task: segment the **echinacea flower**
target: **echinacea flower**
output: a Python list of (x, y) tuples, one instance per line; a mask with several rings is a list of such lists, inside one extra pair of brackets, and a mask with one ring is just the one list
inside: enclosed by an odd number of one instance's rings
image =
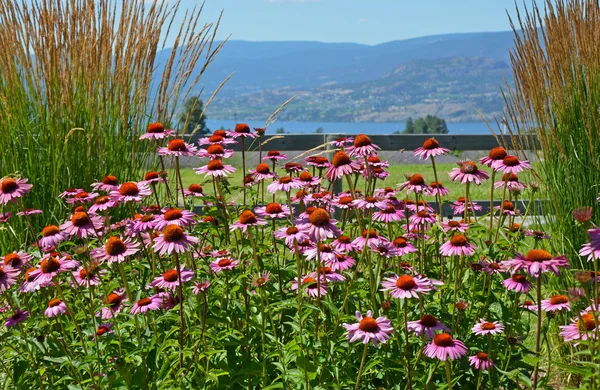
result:
[(450, 231), (454, 232), (458, 232), (465, 233), (468, 229), (468, 224), (467, 224), (462, 221), (449, 220), (441, 223), (443, 229), (446, 233)]
[(351, 137), (339, 137), (334, 140), (329, 142), (329, 144), (335, 146), (339, 148), (342, 148), (353, 144), (355, 138)]
[(130, 311), (131, 314), (145, 314), (147, 311), (152, 310), (154, 311), (159, 310), (162, 302), (162, 298), (156, 294), (152, 296), (143, 298), (137, 301), (133, 306)]
[(337, 151), (334, 155), (331, 163), (327, 169), (325, 176), (329, 181), (335, 181), (342, 178), (347, 175), (351, 175), (358, 166), (356, 162), (352, 161), (350, 157), (346, 152), (342, 151)]
[(0, 292), (4, 291), (11, 287), (11, 286), (15, 284), (20, 274), (20, 269), (12, 266), (13, 265), (0, 264)]
[(91, 215), (85, 212), (80, 211), (74, 213), (69, 220), (68, 220), (59, 226), (63, 234), (67, 236), (72, 236), (74, 235), (80, 238), (86, 238), (97, 234), (95, 232), (103, 226), (103, 222), (101, 218), (95, 215)]
[(95, 199), (93, 205), (89, 207), (89, 213), (96, 213), (105, 211), (115, 207), (120, 203), (116, 200), (108, 196), (100, 196)]
[(323, 262), (334, 259), (338, 255), (342, 254), (330, 245), (321, 243), (318, 243), (315, 247), (307, 250), (303, 253), (307, 260), (317, 259), (318, 256), (320, 256), (320, 261)]
[(100, 325), (99, 323), (97, 330), (96, 329), (94, 340), (98, 337), (114, 333), (113, 326), (113, 324), (109, 323), (101, 323)]
[(182, 253), (190, 249), (193, 245), (198, 243), (200, 240), (196, 237), (191, 236), (186, 234), (180, 226), (174, 225), (169, 225), (164, 228), (162, 232), (154, 241), (153, 250), (162, 256), (166, 253), (170, 254), (175, 253)]
[(600, 228), (596, 227), (588, 230), (588, 235), (591, 242), (584, 244), (579, 252), (579, 256), (587, 256), (588, 261), (592, 261), (595, 259), (600, 259)]
[(267, 191), (272, 194), (276, 193), (277, 191), (288, 192), (292, 190), (290, 189), (296, 188), (300, 188), (301, 184), (294, 180), (289, 176), (284, 176), (274, 181), (267, 187)]
[(137, 202), (141, 202), (143, 198), (144, 198), (152, 194), (152, 190), (144, 183), (127, 182), (122, 184), (115, 190), (111, 191), (110, 195), (113, 199), (123, 203), (131, 202), (132, 201)]
[(310, 156), (304, 159), (307, 165), (320, 169), (328, 168), (330, 165), (329, 161), (327, 157), (321, 156)]
[(15, 313), (5, 321), (4, 326), (7, 327), (11, 327), (15, 326), (24, 321), (29, 317), (30, 313), (29, 311), (23, 311), (19, 309), (17, 309)]
[(11, 212), (7, 212), (3, 213), (0, 212), (0, 223), (7, 223), (10, 219), (12, 215), (12, 213)]
[(93, 250), (90, 253), (93, 258), (101, 262), (107, 261), (109, 264), (114, 263), (123, 263), (127, 257), (135, 254), (140, 250), (138, 242), (134, 242), (129, 238), (123, 239), (117, 236), (112, 236), (106, 240), (104, 246)]
[(519, 293), (526, 293), (533, 287), (532, 283), (528, 281), (526, 275), (516, 273), (511, 275), (511, 277), (503, 281), (503, 284), (506, 289), (515, 291)]
[(495, 208), (493, 209), (500, 211), (505, 215), (515, 216), (519, 214), (519, 210), (515, 208), (514, 204), (512, 202), (505, 200), (501, 205), (493, 207)]
[(161, 288), (168, 289), (176, 289), (179, 285), (179, 280), (181, 277), (181, 282), (184, 283), (190, 280), (194, 277), (194, 271), (187, 269), (181, 269), (179, 273), (176, 269), (170, 269), (163, 273), (163, 275), (159, 276), (153, 280), (150, 284), (151, 287)]
[(195, 174), (205, 174), (205, 177), (211, 176), (216, 177), (225, 177), (229, 175), (229, 174), (233, 174), (236, 170), (233, 166), (229, 165), (224, 165), (221, 160), (211, 160), (208, 164), (199, 168), (194, 168)]
[(155, 230), (156, 220), (157, 220), (157, 216), (153, 214), (145, 214), (131, 222), (128, 227), (134, 233), (141, 233), (146, 232), (150, 230)]
[(372, 143), (371, 139), (367, 135), (363, 134), (358, 134), (354, 139), (353, 146), (349, 147), (346, 149), (349, 155), (352, 156), (366, 157), (373, 154), (376, 154), (380, 147)]
[(424, 332), (426, 339), (431, 339), (435, 336), (437, 331), (441, 330), (446, 332), (450, 332), (450, 329), (448, 327), (431, 315), (423, 315), (420, 320), (412, 321), (408, 321), (407, 324), (408, 330), (414, 333), (416, 337), (420, 337)]
[(493, 335), (502, 333), (504, 329), (504, 325), (497, 321), (491, 322), (485, 321), (484, 319), (480, 319), (480, 322), (475, 325), (472, 329), (472, 332), (476, 335), (489, 335), (487, 334)]
[(453, 339), (451, 335), (447, 333), (440, 333), (435, 336), (430, 344), (427, 345), (424, 349), (424, 354), (433, 359), (438, 359), (442, 361), (450, 360), (454, 360), (467, 355), (467, 349), (463, 342), (457, 339)]
[(41, 214), (43, 213), (43, 210), (36, 209), (30, 208), (25, 209), (25, 210), (18, 212), (17, 213), (18, 216), (28, 216), (32, 215)]
[(210, 281), (206, 280), (199, 282), (195, 282), (192, 291), (196, 296), (200, 293), (205, 293), (211, 285)]
[(513, 173), (506, 173), (502, 175), (502, 180), (494, 183), (494, 188), (496, 189), (506, 187), (509, 191), (522, 190), (526, 188), (525, 184), (519, 182), (517, 175)]
[(453, 181), (461, 182), (459, 183), (464, 184), (468, 182), (477, 184), (475, 185), (480, 185), (481, 183), (489, 178), (488, 174), (484, 171), (480, 170), (477, 166), (473, 161), (466, 160), (462, 160), (457, 162), (459, 168), (453, 168), (451, 173), (450, 171), (449, 176)]
[(412, 192), (419, 194), (423, 193), (425, 195), (429, 195), (431, 191), (430, 187), (426, 184), (422, 175), (418, 174), (414, 174), (408, 178), (408, 180), (398, 185), (399, 190), (407, 189), (407, 194), (410, 194)]
[(165, 138), (173, 135), (176, 133), (172, 130), (165, 130), (164, 126), (161, 123), (155, 122), (151, 123), (147, 126), (146, 133), (140, 136), (140, 140), (148, 139), (153, 140), (157, 140)]
[(393, 245), (396, 251), (396, 255), (398, 256), (402, 256), (407, 254), (416, 252), (417, 250), (414, 246), (414, 245), (409, 242), (408, 242), (407, 238), (403, 237), (397, 237), (392, 241), (392, 245)]
[(66, 199), (66, 202), (71, 205), (90, 203), (91, 202), (97, 197), (99, 196), (99, 194), (94, 192), (90, 193), (86, 192), (87, 191), (83, 191), (78, 193), (73, 196)]
[(229, 270), (233, 270), (240, 262), (240, 260), (235, 260), (225, 257), (227, 258), (221, 258), (214, 261), (210, 263), (210, 267), (213, 273), (214, 272), (215, 273)]
[(50, 318), (56, 316), (66, 313), (68, 309), (67, 308), (66, 303), (57, 298), (56, 298), (49, 300), (47, 308), (44, 313), (46, 316)]
[(521, 306), (521, 307), (528, 310), (535, 311), (537, 310), (537, 304), (529, 300), (525, 300)]
[(531, 166), (528, 160), (520, 161), (517, 156), (512, 155), (508, 155), (501, 160), (497, 160), (492, 164), (492, 168), (497, 171), (500, 171), (506, 174), (511, 174), (509, 173), (517, 174), (527, 169), (531, 169)]
[(352, 242), (352, 238), (346, 235), (341, 235), (335, 239), (331, 244), (331, 246), (335, 249), (344, 253), (348, 253), (358, 249)]
[(569, 261), (563, 256), (553, 257), (551, 254), (544, 250), (536, 249), (531, 249), (525, 256), (517, 252), (515, 259), (502, 261), (504, 267), (509, 271), (517, 272), (522, 269), (532, 276), (537, 278), (541, 273), (552, 272), (558, 276), (560, 268), (569, 268)]
[(494, 163), (498, 161), (502, 161), (508, 154), (504, 147), (495, 147), (489, 152), (488, 156), (484, 157), (479, 160), (482, 165), (485, 165), (491, 168)]
[(107, 319), (116, 317), (119, 314), (123, 307), (123, 302), (127, 301), (125, 292), (122, 289), (114, 291), (107, 296), (105, 300), (105, 306), (101, 310), (96, 313), (97, 316), (101, 315), (102, 319)]
[(204, 197), (203, 188), (201, 185), (197, 184), (192, 184), (186, 189), (184, 189), (184, 195), (187, 197)]
[(11, 202), (16, 202), (18, 198), (22, 197), (31, 190), (32, 186), (31, 184), (27, 184), (28, 179), (17, 179), (6, 177), (0, 180), (0, 204), (5, 205)]
[(232, 231), (237, 229), (241, 229), (245, 233), (249, 227), (254, 226), (265, 225), (268, 223), (263, 219), (258, 217), (252, 212), (248, 210), (244, 210), (240, 215), (238, 221), (234, 222), (230, 227), (231, 232)]
[(596, 334), (599, 320), (592, 312), (582, 312), (579, 317), (573, 319), (571, 324), (564, 326), (558, 326), (561, 329), (560, 334), (566, 342), (577, 340), (578, 341), (584, 341), (590, 339), (596, 339)]
[(299, 175), (295, 180), (300, 186), (298, 187), (311, 187), (320, 185), (321, 181), (321, 178), (317, 176), (313, 176), (310, 172), (306, 171), (302, 171)]
[(437, 195), (442, 196), (446, 196), (451, 192), (446, 188), (445, 188), (441, 182), (431, 182), (429, 186), (430, 192), (429, 194), (434, 196)]
[(276, 239), (285, 239), (285, 244), (289, 247), (294, 247), (294, 241), (301, 242), (309, 239), (308, 235), (305, 232), (300, 230), (295, 225), (290, 227), (284, 227), (277, 230), (273, 233)]
[[(311, 273), (301, 279), (301, 287), (304, 288), (305, 293), (308, 297), (312, 297), (323, 296), (327, 294), (328, 290), (326, 282), (322, 277), (318, 283), (316, 273)], [(291, 290), (298, 290), (298, 278), (294, 278), (294, 279), (291, 283)]]
[(273, 179), (277, 177), (277, 173), (271, 171), (269, 165), (265, 163), (259, 163), (256, 168), (255, 170), (249, 170), (249, 174), (250, 172), (254, 177), (255, 182), (259, 182), (263, 180), (269, 180)]
[(185, 156), (194, 156), (198, 151), (197, 147), (191, 144), (186, 143), (185, 141), (179, 138), (174, 139), (170, 140), (166, 147), (157, 147), (157, 154), (161, 156), (169, 155), (178, 157)]
[(356, 317), (359, 322), (352, 324), (344, 323), (343, 326), (348, 332), (347, 337), (350, 342), (361, 340), (363, 344), (367, 344), (372, 341), (374, 346), (376, 347), (378, 342), (385, 343), (390, 339), (390, 334), (394, 332), (394, 330), (390, 320), (383, 316), (376, 319), (372, 317), (372, 311), (369, 310), (363, 318), (362, 314), (358, 311), (356, 311)]
[(457, 234), (452, 236), (449, 241), (440, 246), (440, 253), (444, 256), (470, 256), (475, 252), (476, 246), (468, 242), (467, 238), (463, 235)]
[(317, 242), (322, 241), (335, 236), (339, 236), (341, 232), (335, 225), (335, 221), (331, 219), (329, 212), (322, 208), (317, 208), (309, 215), (308, 222), (297, 227), (306, 233), (312, 241)]
[(33, 255), (27, 253), (22, 251), (17, 251), (19, 252), (14, 252), (6, 254), (2, 262), (5, 266), (9, 265), (15, 269), (19, 269), (30, 266), (29, 262), (33, 259)]
[(347, 255), (336, 255), (334, 259), (329, 260), (325, 262), (326, 266), (330, 267), (334, 271), (341, 271), (348, 270), (356, 264), (355, 260), (351, 257)]
[[(74, 196), (79, 193), (84, 192), (84, 190), (79, 188), (68, 188), (68, 189), (64, 191), (60, 194), (57, 196), (60, 198), (66, 198)], [(91, 185), (94, 186), (94, 184), (102, 184), (100, 183), (95, 183)]]
[(222, 145), (218, 144), (212, 144), (206, 149), (200, 149), (196, 155), (200, 158), (218, 159), (229, 158), (234, 155), (234, 150), (224, 149)]
[[(103, 191), (107, 193), (117, 190), (119, 186), (119, 181), (115, 176), (111, 175), (107, 175), (100, 181), (102, 182), (92, 183), (91, 187), (97, 191)], [(74, 189), (77, 191), (84, 191), (82, 190)]]
[(174, 207), (172, 208), (166, 209), (163, 213), (156, 217), (154, 221), (154, 229), (159, 230), (163, 230), (166, 226), (171, 225), (176, 225), (181, 227), (185, 227), (189, 226), (194, 223), (194, 217), (197, 215), (189, 210), (181, 209)]
[(327, 266), (323, 267), (319, 267), (318, 270), (318, 274), (322, 277), (328, 282), (342, 282), (346, 280), (346, 278), (342, 275), (335, 272), (331, 267)]
[(405, 274), (400, 276), (396, 275), (385, 279), (381, 284), (384, 288), (380, 291), (390, 291), (390, 295), (394, 298), (399, 298), (403, 299), (408, 298), (418, 298), (418, 293), (429, 293), (433, 288), (431, 282), (428, 278), (418, 275), (412, 276)]
[(593, 213), (593, 208), (589, 206), (584, 207), (576, 208), (572, 213), (573, 217), (577, 222), (582, 223), (586, 223), (590, 221), (592, 217)]
[(276, 219), (286, 218), (290, 216), (290, 210), (288, 206), (277, 203), (270, 203), (265, 206), (256, 208), (255, 211), (256, 214), (262, 217), (267, 217), (271, 218)]
[(412, 225), (430, 225), (435, 223), (436, 221), (436, 216), (433, 214), (431, 214), (424, 210), (422, 210), (415, 213), (409, 217), (409, 220)]
[(538, 230), (528, 229), (527, 231), (526, 229), (524, 235), (530, 237), (534, 238), (536, 240), (550, 239), (551, 237), (550, 235), (542, 231)]
[(223, 145), (236, 144), (238, 143), (234, 139), (228, 138), (219, 134), (213, 134), (212, 136), (200, 138), (199, 142), (198, 140), (199, 145), (212, 145), (216, 144)]
[(556, 295), (549, 298), (541, 301), (541, 307), (543, 311), (549, 312), (553, 312), (563, 310), (571, 311), (568, 297), (564, 295)]
[(487, 353), (481, 352), (476, 353), (478, 354), (468, 357), (470, 365), (474, 367), (477, 370), (488, 371), (494, 367), (493, 361), (489, 357)]
[(230, 131), (226, 134), (230, 137), (235, 139), (240, 137), (243, 138), (256, 138), (257, 134), (256, 133), (252, 133), (248, 124), (243, 123), (239, 123), (235, 125), (234, 131)]
[(373, 220), (381, 222), (388, 223), (394, 222), (402, 220), (405, 216), (404, 212), (395, 208), (394, 206), (388, 204), (387, 206), (373, 213)]
[(269, 282), (271, 274), (270, 272), (264, 272), (253, 276), (251, 280), (251, 285), (255, 287), (256, 288), (261, 288), (263, 287)]
[(438, 141), (433, 138), (431, 138), (424, 141), (423, 146), (418, 148), (414, 152), (414, 156), (420, 157), (421, 159), (426, 160), (431, 157), (434, 157), (440, 155), (447, 155), (450, 151), (449, 149), (441, 147)]
[(81, 267), (71, 273), (75, 279), (76, 283), (80, 286), (90, 287), (92, 285), (98, 285), (100, 282), (100, 277), (98, 276), (105, 275), (106, 271), (100, 269), (98, 263), (93, 263), (85, 267)]
[(270, 150), (272, 151), (268, 151), (267, 155), (263, 157), (262, 156), (262, 160), (268, 160), (272, 161), (287, 160), (288, 156), (279, 152), (278, 150)]
[(39, 263), (37, 268), (33, 271), (29, 273), (29, 276), (33, 278), (39, 285), (51, 282), (53, 277), (62, 272), (66, 272), (74, 268), (79, 267), (79, 263), (75, 260), (71, 260), (69, 256), (63, 258), (51, 255), (43, 258)]

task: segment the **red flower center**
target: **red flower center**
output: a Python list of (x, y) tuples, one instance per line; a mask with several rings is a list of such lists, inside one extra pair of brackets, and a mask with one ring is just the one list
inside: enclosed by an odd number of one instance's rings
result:
[(353, 199), (352, 198), (348, 196), (343, 196), (345, 197), (341, 197), (338, 201), (341, 205), (347, 205), (351, 203), (352, 203)]
[(541, 262), (545, 261), (550, 260), (552, 259), (552, 255), (548, 252), (544, 250), (537, 249), (533, 249), (528, 252), (525, 256), (526, 259), (530, 261), (537, 262)]
[(101, 336), (109, 331), (108, 327), (101, 325), (100, 325), (97, 330), (96, 334), (98, 335), (96, 336)]
[(167, 271), (163, 274), (163, 277), (166, 282), (174, 282), (178, 280), (178, 274), (176, 269), (172, 269)]
[(113, 308), (118, 306), (121, 304), (122, 300), (121, 296), (115, 293), (110, 293), (112, 294), (109, 294), (106, 300), (106, 303), (113, 307)]
[(19, 187), (17, 181), (11, 178), (7, 178), (3, 180), (2, 181), (0, 185), (0, 186), (3, 193), (11, 193), (13, 192)]
[(61, 302), (61, 300), (57, 298), (53, 298), (55, 299), (51, 299), (48, 303), (48, 307), (54, 307), (58, 306)]
[(259, 163), (256, 168), (256, 172), (262, 174), (268, 174), (270, 173), (270, 169), (268, 165), (265, 163)]
[(106, 204), (106, 203), (110, 201), (110, 198), (107, 196), (100, 196), (95, 200), (95, 204), (98, 205)]
[(513, 211), (514, 211), (514, 206), (512, 202), (508, 201), (504, 201), (503, 206), (504, 210)]
[(185, 236), (182, 228), (176, 225), (168, 225), (162, 232), (165, 241), (170, 243), (175, 242), (182, 240)]
[(496, 329), (496, 327), (494, 323), (489, 322), (485, 322), (481, 324), (481, 329), (484, 330), (492, 330)]
[(419, 174), (415, 174), (411, 176), (409, 180), (409, 183), (414, 186), (423, 185), (425, 184), (424, 178)]
[(186, 151), (187, 148), (185, 142), (181, 139), (175, 138), (168, 143), (168, 150), (174, 152), (181, 152)]
[(74, 198), (79, 199), (87, 198), (90, 195), (87, 192), (83, 191), (79, 193), (74, 196)]
[(286, 229), (286, 234), (289, 235), (293, 235), (298, 233), (299, 231), (299, 229), (298, 228), (294, 226), (295, 227), (290, 227)]
[(145, 180), (152, 180), (160, 178), (158, 173), (154, 171), (150, 171), (145, 174)]
[(502, 147), (494, 147), (490, 152), (488, 156), (493, 160), (503, 160), (507, 155), (507, 154), (506, 150)]
[(213, 136), (217, 136), (226, 137), (227, 134), (225, 130), (218, 129), (220, 130), (216, 130), (213, 132)]
[(340, 235), (342, 236), (339, 236), (337, 240), (338, 240), (339, 243), (348, 244), (352, 241), (350, 237), (345, 235)]
[(250, 133), (250, 128), (248, 124), (240, 123), (235, 125), (235, 130), (233, 130), (237, 133), (243, 133), (245, 134)]
[(472, 174), (478, 171), (478, 168), (476, 164), (472, 161), (465, 161), (461, 163), (460, 167), (460, 171), (465, 174)]
[(217, 264), (218, 264), (219, 267), (226, 267), (231, 265), (232, 263), (230, 259), (226, 258), (219, 260)]
[(123, 254), (126, 250), (127, 249), (125, 243), (118, 237), (114, 236), (109, 238), (106, 242), (105, 247), (106, 252), (111, 256), (117, 256)]
[(382, 210), (381, 209), (381, 213), (386, 214), (394, 214), (396, 211), (395, 207), (390, 205), (389, 206)]
[(433, 341), (436, 346), (445, 347), (450, 347), (454, 345), (453, 339), (452, 339), (451, 335), (450, 335), (446, 333), (439, 333), (441, 334), (437, 334), (434, 338)]
[(417, 213), (418, 217), (423, 218), (425, 218), (429, 216), (429, 213), (426, 211), (425, 211), (421, 210), (423, 211), (418, 211)]
[(569, 302), (569, 300), (567, 296), (561, 295), (557, 295), (550, 298), (550, 303), (553, 305), (564, 304)]
[(502, 181), (507, 182), (505, 181), (514, 182), (518, 182), (518, 178), (513, 172), (505, 174), (502, 177)]
[(203, 191), (203, 187), (201, 185), (197, 184), (191, 184), (188, 188), (189, 191), (195, 193), (200, 193), (200, 195)]
[(211, 160), (207, 165), (208, 170), (213, 171), (222, 170), (224, 167), (223, 163), (219, 160)]
[(313, 177), (311, 173), (307, 171), (303, 171), (299, 176), (300, 180), (305, 181), (311, 181)]
[(435, 138), (432, 138), (425, 140), (422, 147), (426, 150), (431, 150), (439, 147), (440, 145), (437, 140), (433, 139)]
[(279, 183), (282, 184), (287, 184), (291, 182), (292, 182), (292, 178), (288, 176), (284, 176), (279, 179)]
[(264, 277), (261, 277), (257, 278), (255, 282), (257, 284), (255, 285), (261, 286), (265, 284), (266, 283), (266, 279)]
[(248, 210), (244, 210), (240, 215), (239, 220), (240, 223), (245, 225), (248, 224), (252, 224), (257, 222), (257, 218), (256, 218), (255, 214)]
[(430, 185), (431, 188), (444, 188), (441, 182), (431, 182)]
[(437, 320), (434, 316), (430, 315), (425, 315), (421, 317), (420, 322), (421, 325), (428, 328), (433, 327), (437, 325)]
[(503, 164), (507, 166), (512, 167), (519, 165), (520, 161), (519, 160), (516, 156), (510, 155), (503, 158)]
[(483, 352), (478, 352), (476, 355), (477, 359), (487, 361), (488, 359), (488, 354)]
[(210, 145), (207, 149), (207, 153), (213, 155), (219, 155), (224, 154), (224, 149), (221, 145), (217, 144), (212, 144), (214, 145)]
[(368, 160), (369, 163), (379, 163), (382, 161), (376, 156), (369, 156), (367, 160)]
[(594, 318), (593, 314), (585, 314), (581, 315), (581, 319), (578, 320), (578, 329), (583, 332), (587, 331), (591, 331), (595, 329), (597, 324), (597, 320)]
[(272, 150), (267, 153), (268, 156), (273, 157), (279, 156), (282, 154), (277, 150)]
[(452, 246), (461, 246), (459, 247), (467, 246), (468, 242), (465, 236), (463, 235), (455, 235), (451, 237), (450, 241)]
[(395, 283), (397, 288), (407, 291), (414, 289), (417, 285), (414, 279), (414, 278), (409, 275), (401, 275), (396, 281)]
[(37, 269), (34, 268), (32, 267), (30, 268), (28, 268), (25, 273), (25, 280), (28, 282), (32, 282), (35, 278), (36, 277), (30, 276), (30, 274)]
[(265, 209), (268, 214), (276, 214), (284, 212), (280, 204), (276, 203), (271, 203), (267, 205)]
[(111, 175), (107, 175), (102, 179), (102, 183), (108, 185), (118, 185), (118, 181), (116, 177)]
[(84, 212), (77, 212), (72, 216), (71, 221), (74, 226), (81, 227), (87, 225), (90, 221), (86, 213)]
[(210, 136), (208, 140), (211, 143), (218, 143), (223, 141), (223, 137), (218, 135), (212, 135), (214, 136)]
[(55, 225), (48, 225), (42, 229), (42, 236), (45, 237), (51, 236), (55, 235), (59, 233), (59, 228)]
[(171, 208), (165, 212), (163, 216), (166, 221), (171, 221), (181, 219), (183, 216), (181, 210), (180, 210), (176, 208)]
[(119, 188), (119, 191), (120, 195), (125, 196), (135, 196), (139, 194), (139, 189), (138, 185), (134, 182), (125, 182), (127, 183), (123, 183)]
[(378, 236), (377, 232), (373, 229), (372, 229), (369, 231), (366, 230), (368, 229), (364, 229), (361, 234), (363, 238), (367, 238), (368, 235), (368, 238), (377, 238)]
[(327, 226), (330, 222), (330, 217), (329, 213), (325, 210), (321, 208), (317, 208), (310, 214), (309, 218), (309, 222), (314, 225), (320, 227)]
[(371, 145), (372, 143), (370, 139), (367, 135), (363, 134), (359, 134), (361, 135), (356, 136), (354, 140), (354, 146), (357, 147), (362, 147)]
[(147, 128), (147, 133), (160, 133), (164, 132), (165, 128), (164, 127), (161, 123), (157, 122), (153, 122), (155, 123), (150, 123)]
[(3, 261), (5, 265), (13, 265), (11, 266), (16, 267), (21, 264), (21, 260), (20, 256), (16, 253), (10, 253), (5, 256), (4, 261)]
[(346, 165), (350, 164), (351, 160), (348, 154), (343, 151), (339, 151), (334, 154), (334, 155), (332, 159), (332, 165), (336, 168)]
[(146, 306), (152, 303), (152, 300), (150, 298), (146, 297), (141, 299), (137, 302), (138, 306)]
[(513, 274), (511, 277), (512, 280), (518, 283), (523, 283), (527, 281), (526, 276), (522, 274)]
[(149, 222), (155, 217), (151, 214), (147, 214), (143, 216), (140, 220), (145, 223)]
[(500, 265), (499, 264), (495, 262), (492, 262), (488, 264), (488, 267), (493, 270), (498, 270), (500, 269)]
[(364, 317), (360, 320), (359, 325), (359, 329), (364, 332), (368, 332), (373, 333), (378, 331), (379, 330), (379, 326), (377, 322), (374, 318), (370, 317)]
[(408, 243), (406, 239), (403, 237), (397, 237), (397, 238), (393, 240), (393, 245), (398, 248), (402, 248), (406, 247)]
[(449, 227), (455, 228), (460, 227), (460, 222), (452, 220), (447, 223)]

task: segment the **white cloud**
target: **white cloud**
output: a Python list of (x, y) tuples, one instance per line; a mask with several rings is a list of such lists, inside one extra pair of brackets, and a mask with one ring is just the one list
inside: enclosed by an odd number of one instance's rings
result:
[(359, 25), (361, 23), (366, 23), (368, 20), (364, 18), (360, 18), (358, 21)]

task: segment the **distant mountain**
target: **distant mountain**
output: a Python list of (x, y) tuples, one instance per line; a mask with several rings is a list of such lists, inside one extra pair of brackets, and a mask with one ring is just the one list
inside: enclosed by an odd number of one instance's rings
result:
[[(483, 98), (484, 92), (493, 92), (490, 87), (502, 70), (508, 76), (509, 49), (513, 44), (513, 32), (493, 32), (438, 35), (384, 43), (372, 46), (352, 43), (292, 42), (262, 42), (228, 41), (200, 81), (207, 91), (213, 91), (229, 74), (235, 73), (209, 108), (209, 118), (233, 119), (233, 114), (257, 117), (285, 101), (285, 97), (296, 93), (302, 98), (288, 106), (280, 117), (292, 120), (306, 120), (303, 118), (319, 118), (329, 120), (344, 117), (354, 120), (382, 120), (386, 116), (377, 114), (377, 108), (409, 103), (400, 95), (410, 95), (448, 104), (460, 98), (436, 96), (445, 90), (457, 92), (457, 87), (449, 87), (450, 82), (468, 82), (467, 86), (458, 88), (462, 94), (468, 90), (480, 97), (470, 97), (469, 107), (483, 103), (487, 112), (489, 106), (498, 103), (492, 98)], [(311, 94), (318, 96), (341, 95), (353, 100), (346, 100), (347, 107), (363, 107), (365, 100), (375, 100), (374, 106), (363, 114), (342, 114), (328, 106), (320, 104), (318, 98), (310, 99)], [(170, 56), (170, 49), (158, 53), (158, 65), (164, 64)], [(378, 90), (385, 95), (367, 99), (365, 94)], [(455, 113), (454, 120), (472, 116), (472, 109), (468, 115)], [(424, 64), (430, 74), (417, 71)], [(411, 98), (411, 105), (431, 102), (417, 101)], [(292, 116), (292, 112), (302, 112), (302, 118)], [(481, 66), (480, 73), (469, 66)], [(481, 81), (485, 84), (480, 90), (477, 86)], [(350, 92), (340, 92), (349, 87)], [(461, 57), (467, 66), (461, 65)], [(444, 77), (445, 71), (452, 72)], [(467, 75), (475, 78), (469, 81)], [(426, 83), (426, 77), (432, 78)]]

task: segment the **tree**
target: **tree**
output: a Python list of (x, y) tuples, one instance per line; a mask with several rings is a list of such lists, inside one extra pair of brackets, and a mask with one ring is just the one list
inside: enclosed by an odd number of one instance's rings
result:
[(202, 100), (197, 96), (192, 96), (184, 104), (179, 120), (179, 124), (181, 129), (182, 134), (190, 134), (195, 131), (197, 135), (208, 134), (210, 130), (206, 127), (206, 115), (203, 115), (204, 108)]
[(322, 134), (324, 130), (323, 131), (323, 127), (320, 127), (316, 129), (315, 132), (317, 134)]
[(415, 132), (415, 128), (414, 123), (411, 117), (409, 117), (406, 123), (405, 127), (404, 134), (414, 134)]
[(276, 129), (275, 133), (278, 134), (284, 134), (285, 132), (284, 128), (282, 127), (280, 127)]
[(418, 118), (413, 122), (411, 117), (407, 122), (406, 127), (403, 133), (406, 134), (447, 134), (448, 132), (447, 126), (445, 120), (436, 116), (428, 115), (424, 118)]

